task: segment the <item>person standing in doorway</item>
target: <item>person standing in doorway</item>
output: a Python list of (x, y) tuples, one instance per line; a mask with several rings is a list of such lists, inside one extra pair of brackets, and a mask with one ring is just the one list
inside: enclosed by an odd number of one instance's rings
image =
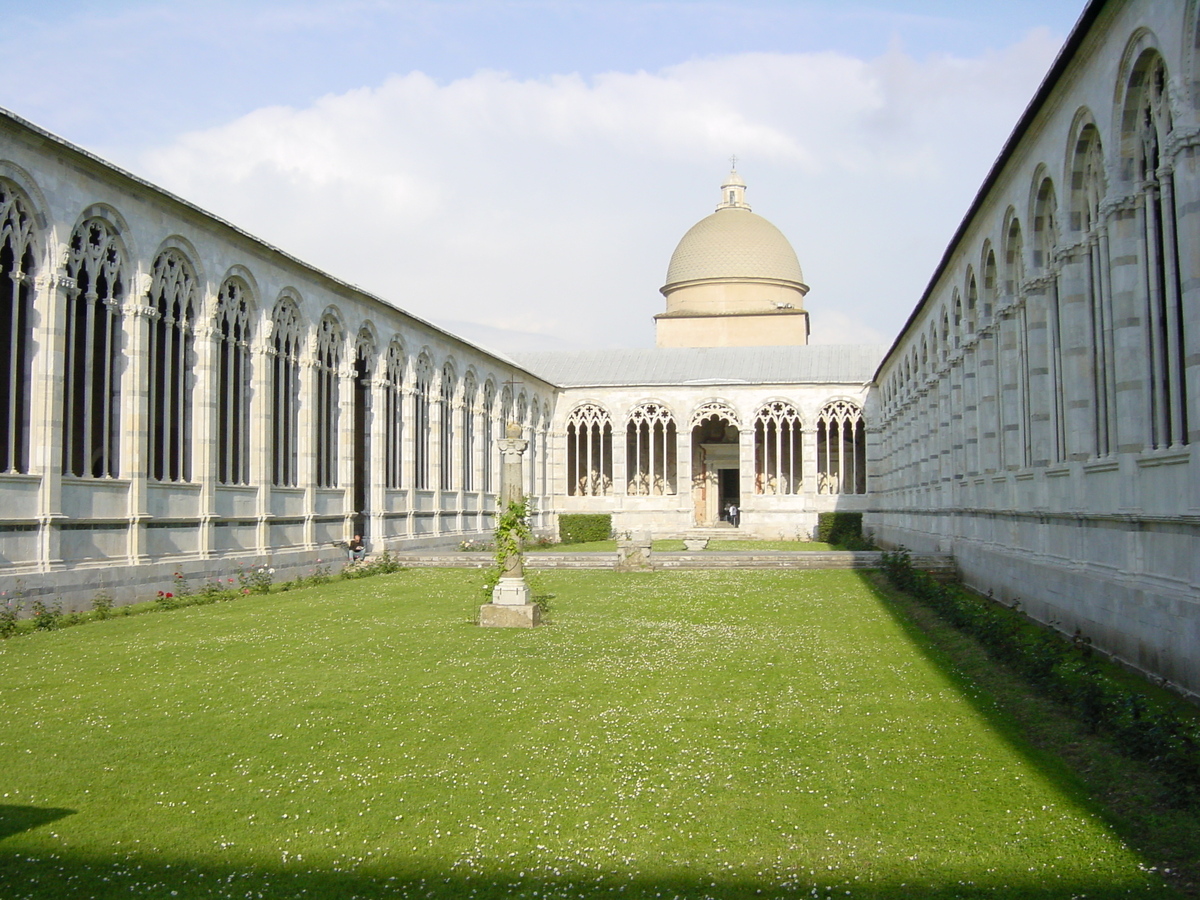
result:
[(736, 504), (730, 504), (728, 511), (728, 521), (735, 527), (739, 527), (740, 521), (740, 510)]

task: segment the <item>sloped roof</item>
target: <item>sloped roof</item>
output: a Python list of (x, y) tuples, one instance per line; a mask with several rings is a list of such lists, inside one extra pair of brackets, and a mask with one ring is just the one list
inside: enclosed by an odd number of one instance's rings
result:
[(538, 352), (523, 352), (510, 354), (517, 365), (560, 387), (603, 387), (704, 384), (823, 384), (836, 383), (859, 384), (869, 382), (886, 349), (878, 345), (810, 345), (799, 346), (666, 348)]

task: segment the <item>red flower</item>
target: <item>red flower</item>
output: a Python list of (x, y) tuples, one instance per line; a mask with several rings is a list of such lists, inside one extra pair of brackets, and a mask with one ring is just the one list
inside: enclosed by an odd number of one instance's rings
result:
[(164, 595), (168, 598), (174, 597), (172, 596), (174, 595), (170, 592), (168, 592)]
[(163, 591), (159, 590), (157, 593), (157, 597), (162, 597), (166, 596)]

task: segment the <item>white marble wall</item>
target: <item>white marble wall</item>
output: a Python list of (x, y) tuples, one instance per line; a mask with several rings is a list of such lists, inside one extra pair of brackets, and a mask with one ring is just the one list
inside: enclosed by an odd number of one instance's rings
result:
[[(450, 543), (489, 531), (498, 483), (498, 455), (491, 454), (491, 491), (484, 491), (484, 387), (494, 392), (491, 434), (502, 436), (500, 397), (506, 381), (515, 381), (526, 436), (544, 446), (555, 389), (526, 371), (327, 275), (15, 118), (0, 116), (0, 177), (34, 218), (33, 322), (28, 374), (32, 404), (29, 471), (0, 473), (0, 589), (18, 585), (75, 598), (101, 581), (131, 591), (163, 567), (215, 572), (241, 561), (268, 560), (293, 569), (338, 556), (332, 542), (347, 539), (361, 520), (372, 549), (433, 542)], [(72, 285), (65, 269), (70, 236), (80, 220), (101, 215), (119, 235), (123, 256), (119, 418), (121, 459), (117, 477), (78, 477), (62, 473), (65, 304)], [(145, 471), (145, 436), (149, 421), (144, 352), (151, 264), (164, 246), (180, 248), (195, 271), (200, 294), (192, 359), (192, 476), (185, 482), (156, 482)], [(222, 412), (213, 317), (219, 287), (233, 275), (248, 287), (251, 304), (249, 400), (250, 483), (243, 485), (218, 484), (216, 452), (217, 418)], [(301, 355), (298, 412), (299, 485), (290, 488), (272, 484), (271, 364), (272, 311), (284, 294), (296, 301), (306, 334)], [(340, 321), (343, 339), (336, 446), (336, 487), (317, 487), (314, 403), (315, 326), (327, 313)], [(385, 484), (383, 399), (386, 353), (394, 341), (405, 353), (402, 487)], [(414, 490), (414, 366), (421, 353), (429, 358), (434, 369), (430, 489)], [(368, 483), (364, 510), (353, 504), (354, 412), (353, 362), (359, 342), (366, 342), (371, 382), (366, 405)], [(440, 379), (447, 362), (454, 373), (452, 478), (445, 489), (439, 474)], [(542, 527), (549, 521), (546, 475), (531, 465), (528, 481)], [(463, 407), (471, 409), (472, 490), (463, 490)], [(469, 372), (476, 389), (468, 396), (463, 389)]]
[[(865, 507), (867, 495), (820, 493), (818, 480), (817, 421), (823, 407), (833, 400), (845, 399), (861, 407), (866, 401), (866, 387), (861, 384), (807, 384), (564, 388), (558, 396), (551, 435), (551, 451), (560, 464), (555, 467), (552, 486), (555, 508), (561, 512), (612, 512), (615, 531), (648, 531), (656, 537), (677, 537), (697, 526), (696, 501), (693, 491), (692, 429), (699, 412), (713, 402), (729, 407), (739, 429), (737, 455), (740, 485), (741, 516), (740, 537), (770, 539), (809, 538), (815, 530), (818, 512), (837, 510), (859, 511)], [(631, 411), (643, 403), (658, 403), (670, 411), (677, 429), (676, 494), (646, 496), (629, 493), (626, 431)], [(777, 399), (791, 404), (800, 415), (802, 432), (801, 466), (802, 488), (798, 494), (776, 495), (755, 492), (754, 423), (762, 406)], [(588, 402), (606, 409), (612, 423), (613, 483), (607, 496), (572, 496), (567, 483), (566, 452), (567, 423), (572, 410)]]
[[(872, 443), (873, 495), (868, 523), (889, 543), (954, 553), (968, 582), (1071, 632), (1077, 628), (1128, 664), (1200, 694), (1200, 191), (1195, 2), (1107, 3), (1012, 147), (957, 236), (935, 281), (878, 372), (879, 439)], [(1156, 165), (1142, 166), (1148, 143), (1157, 144)]]

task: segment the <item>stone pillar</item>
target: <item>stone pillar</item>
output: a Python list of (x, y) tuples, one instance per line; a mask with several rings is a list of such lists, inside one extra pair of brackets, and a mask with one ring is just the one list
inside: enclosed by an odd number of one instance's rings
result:
[[(122, 318), (124, 347), (123, 352), (127, 363), (122, 385), (121, 448), (122, 470), (129, 480), (129, 532), (127, 538), (127, 562), (133, 566), (150, 561), (146, 545), (146, 522), (149, 516), (148, 497), (149, 408), (147, 391), (149, 334), (152, 321), (159, 317), (149, 298), (151, 278), (143, 273), (134, 277), (135, 289), (130, 301), (124, 306)], [(202, 418), (204, 411), (196, 403), (197, 419)], [(198, 536), (197, 551), (204, 547), (203, 539)], [(200, 508), (201, 517), (205, 510)]]
[(310, 551), (316, 549), (316, 455), (314, 441), (316, 424), (315, 420), (316, 370), (318, 365), (315, 328), (308, 334), (300, 361), (299, 402), (297, 412), (297, 466), (298, 482), (304, 490), (304, 547)]
[(260, 316), (251, 347), (251, 356), (249, 428), (250, 482), (257, 489), (256, 508), (258, 524), (256, 538), (258, 553), (269, 558), (272, 551), (271, 535), (273, 471), (273, 436), (274, 416), (272, 372), (275, 354), (272, 342), (274, 324), (264, 311)]
[[(505, 559), (500, 579), (493, 591), (492, 602), (482, 605), (480, 613), (480, 625), (493, 627), (534, 627), (540, 623), (540, 609), (531, 601), (531, 593), (524, 578), (522, 553), (511, 554)], [(500, 503), (501, 515), (511, 503), (519, 503), (522, 498), (522, 459), (529, 442), (520, 437), (522, 430), (517, 423), (509, 423), (507, 430), (508, 437), (497, 442), (502, 455)]]
[[(355, 403), (357, 392), (355, 363), (356, 359), (356, 347), (353, 339), (347, 337), (342, 343), (342, 355), (337, 372), (338, 388), (336, 437), (334, 449), (336, 486), (341, 489), (341, 511), (343, 523), (343, 539), (350, 540), (357, 531), (356, 515), (359, 511), (354, 508), (355, 460)], [(370, 534), (363, 534), (364, 539), (369, 548), (371, 539)], [(364, 524), (363, 531), (367, 531)]]
[(366, 416), (366, 426), (369, 432), (368, 449), (370, 480), (367, 486), (368, 506), (370, 513), (368, 532), (371, 536), (372, 543), (383, 548), (387, 534), (386, 503), (387, 497), (386, 474), (387, 423), (385, 419), (387, 382), (386, 377), (386, 361), (375, 360), (375, 375), (370, 382), (370, 398)]
[(31, 407), (30, 469), (41, 474), (38, 513), (40, 530), (39, 562), (44, 571), (62, 567), (59, 524), (65, 517), (62, 507), (63, 441), (63, 398), (67, 374), (64, 367), (68, 292), (78, 290), (75, 281), (67, 276), (65, 268), (60, 268), (36, 281), (34, 302), (35, 322), (33, 333), (35, 345), (41, 349), (34, 357), (32, 396), (41, 399)]
[(200, 484), (197, 550), (202, 559), (215, 555), (214, 542), (217, 515), (216, 470), (217, 419), (223, 399), (219, 395), (220, 383), (219, 368), (219, 337), (214, 322), (216, 297), (202, 304), (197, 327), (194, 332), (194, 352), (196, 356), (193, 404), (195, 424), (193, 432), (192, 480)]

